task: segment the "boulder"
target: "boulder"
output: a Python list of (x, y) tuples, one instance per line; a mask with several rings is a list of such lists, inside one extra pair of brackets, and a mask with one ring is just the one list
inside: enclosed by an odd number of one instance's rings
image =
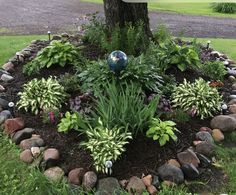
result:
[(211, 160), (207, 158), (207, 157), (202, 154), (198, 153), (196, 153), (196, 154), (200, 161), (200, 167), (205, 168), (209, 167), (211, 164)]
[(52, 167), (48, 169), (44, 172), (44, 174), (49, 180), (56, 182), (60, 182), (64, 176), (64, 171), (59, 167)]
[(32, 138), (22, 140), (20, 143), (20, 147), (22, 150), (29, 149), (32, 147), (40, 147), (44, 146), (44, 142), (41, 138), (35, 137), (30, 137)]
[(197, 145), (196, 146), (196, 152), (207, 156), (210, 156), (214, 153), (215, 145), (209, 142), (206, 142), (204, 141), (202, 142)]
[(236, 114), (236, 104), (232, 104), (228, 106), (228, 109), (231, 114)]
[(142, 178), (142, 180), (145, 185), (145, 186), (149, 187), (148, 186), (152, 185), (152, 174), (151, 176), (150, 174)]
[(8, 109), (8, 105), (10, 103), (6, 100), (2, 98), (0, 98), (0, 105), (2, 109)]
[(5, 91), (5, 87), (1, 85), (0, 86), (0, 92), (4, 92)]
[(210, 124), (212, 129), (219, 129), (224, 132), (231, 132), (235, 130), (236, 128), (236, 114), (232, 114), (228, 115), (219, 115), (215, 117), (212, 119)]
[(134, 193), (138, 195), (142, 195), (143, 193), (146, 189), (146, 187), (141, 179), (135, 176), (132, 176), (130, 179), (128, 184), (126, 188), (130, 194), (133, 194)]
[(12, 72), (14, 69), (14, 64), (12, 62), (9, 62), (5, 63), (2, 67), (5, 71)]
[(30, 149), (33, 156), (35, 158), (39, 156), (41, 152), (39, 147), (31, 147), (31, 149)]
[(152, 185), (151, 185), (147, 187), (147, 190), (150, 195), (157, 195), (157, 191), (158, 192), (156, 187)]
[(10, 82), (14, 80), (14, 77), (11, 76), (7, 74), (2, 74), (0, 78), (3, 82)]
[(201, 131), (207, 131), (205, 132), (211, 133), (212, 129), (208, 127), (202, 127), (198, 130)]
[(25, 149), (27, 150), (22, 151), (20, 155), (20, 160), (26, 163), (32, 163), (33, 161), (33, 157), (31, 151), (29, 149)]
[(11, 112), (8, 110), (4, 110), (0, 112), (0, 124), (3, 124), (5, 121), (6, 120), (10, 118), (12, 118)]
[(72, 170), (71, 170), (68, 175), (68, 182), (71, 184), (76, 185), (80, 185), (82, 184), (82, 180), (85, 173), (85, 170), (82, 168), (76, 168)]
[(15, 118), (11, 119), (7, 119), (4, 123), (4, 132), (8, 135), (10, 135), (24, 128), (25, 126), (24, 120), (21, 118)]
[(224, 134), (218, 129), (213, 129), (212, 131), (212, 135), (213, 139), (217, 142), (219, 142), (223, 140), (224, 140)]
[(184, 177), (183, 173), (181, 169), (175, 166), (167, 164), (166, 164), (162, 165), (162, 166), (158, 168), (158, 174), (162, 180), (166, 180), (171, 181), (177, 184), (180, 184), (184, 182)]
[(92, 171), (89, 171), (85, 173), (83, 177), (82, 183), (82, 187), (83, 186), (87, 189), (92, 189), (94, 186), (95, 188), (95, 186), (97, 182), (97, 177), (96, 173)]
[(196, 134), (196, 139), (201, 140), (199, 141), (204, 141), (214, 143), (214, 141), (210, 133), (205, 131), (201, 131)]
[(192, 164), (186, 164), (181, 167), (181, 168), (186, 178), (191, 179), (197, 179), (195, 178), (199, 177), (199, 172), (196, 167)]
[(120, 185), (117, 179), (113, 177), (107, 177), (109, 178), (105, 178), (98, 180), (97, 190), (99, 193), (99, 195), (108, 195), (115, 194), (115, 191), (119, 189), (120, 189)]
[(167, 164), (169, 164), (177, 167), (180, 168), (180, 166), (179, 162), (175, 159), (171, 159), (169, 160), (168, 160)]
[(57, 160), (59, 160), (60, 154), (59, 156), (59, 151), (57, 149), (53, 148), (49, 148), (45, 150), (44, 155), (44, 160), (46, 161), (50, 159)]
[[(194, 152), (192, 150), (188, 149), (188, 150), (178, 153), (177, 156), (178, 160), (182, 166), (185, 164), (192, 164), (196, 167), (198, 167), (198, 165), (200, 162), (198, 158)], [(197, 145), (199, 145), (198, 143)]]
[(17, 131), (14, 135), (13, 133), (12, 140), (13, 142), (18, 145), (22, 140), (31, 138), (31, 137), (35, 130), (32, 128), (24, 128), (24, 129)]

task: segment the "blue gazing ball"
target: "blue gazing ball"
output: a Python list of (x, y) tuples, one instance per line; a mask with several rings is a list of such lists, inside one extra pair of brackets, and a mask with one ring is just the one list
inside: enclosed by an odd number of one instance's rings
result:
[(118, 73), (126, 68), (127, 64), (128, 61), (127, 56), (124, 52), (117, 50), (115, 51), (114, 51), (109, 55), (107, 60), (110, 70), (116, 73)]

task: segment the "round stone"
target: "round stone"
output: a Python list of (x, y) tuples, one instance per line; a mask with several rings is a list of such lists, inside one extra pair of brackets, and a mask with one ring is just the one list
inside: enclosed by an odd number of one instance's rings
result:
[(109, 55), (107, 60), (110, 70), (116, 73), (118, 73), (126, 68), (128, 60), (127, 56), (124, 52), (117, 50), (115, 51), (114, 51)]

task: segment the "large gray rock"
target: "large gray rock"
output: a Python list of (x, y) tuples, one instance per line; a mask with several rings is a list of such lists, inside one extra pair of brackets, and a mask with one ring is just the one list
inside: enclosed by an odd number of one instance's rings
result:
[(0, 114), (0, 124), (3, 124), (5, 121), (6, 120), (10, 118), (12, 118), (11, 112), (8, 110), (3, 110)]
[(207, 141), (208, 142), (214, 143), (214, 142), (213, 138), (209, 132), (203, 131), (201, 131), (196, 134), (196, 139), (203, 141)]
[(16, 132), (12, 137), (12, 141), (16, 144), (18, 145), (18, 144), (25, 139), (27, 139), (31, 138), (31, 137), (35, 130), (31, 128), (25, 128), (21, 130)]
[(162, 180), (166, 180), (171, 181), (177, 184), (180, 184), (184, 182), (184, 175), (181, 169), (175, 166), (167, 164), (166, 164), (162, 165), (162, 166), (158, 168), (158, 174)]
[(235, 130), (236, 128), (236, 114), (232, 114), (228, 115), (219, 115), (215, 117), (212, 119), (210, 124), (212, 129), (219, 129), (224, 132), (231, 132)]
[(98, 180), (97, 191), (99, 192), (96, 194), (103, 195), (109, 195), (113, 194), (115, 195), (117, 190), (121, 189), (120, 188), (120, 185), (117, 179), (112, 177), (107, 177), (109, 178), (105, 178)]
[(144, 194), (143, 193), (146, 189), (146, 187), (143, 182), (142, 179), (139, 178), (135, 176), (134, 176), (132, 177), (131, 177), (128, 184), (126, 188), (130, 194), (134, 194), (134, 193), (138, 195)]
[(14, 80), (14, 77), (11, 76), (7, 74), (2, 74), (2, 75), (0, 79), (4, 82), (10, 82)]

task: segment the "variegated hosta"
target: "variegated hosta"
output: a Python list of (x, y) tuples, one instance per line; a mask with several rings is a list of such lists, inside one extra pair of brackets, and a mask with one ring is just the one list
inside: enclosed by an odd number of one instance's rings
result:
[(43, 78), (39, 80), (36, 78), (23, 85), (23, 91), (18, 93), (20, 97), (20, 99), (17, 103), (18, 109), (22, 108), (26, 111), (28, 112), (29, 111), (35, 113), (33, 114), (38, 114), (40, 111), (54, 109), (60, 108), (62, 103), (65, 99), (66, 98), (66, 94), (63, 86), (61, 86), (55, 78), (50, 77), (47, 79)]
[(90, 150), (92, 158), (93, 158), (95, 167), (98, 172), (103, 172), (111, 175), (112, 171), (111, 167), (106, 167), (106, 162), (111, 161), (112, 163), (116, 161), (121, 154), (125, 151), (124, 145), (129, 144), (128, 139), (132, 139), (131, 133), (123, 129), (125, 128), (120, 128), (114, 127), (113, 129), (109, 129), (104, 127), (102, 122), (99, 118), (99, 126), (93, 129), (91, 127), (86, 133), (88, 137), (88, 141), (87, 142), (83, 142), (81, 145)]
[(218, 93), (217, 89), (210, 86), (209, 87), (209, 82), (207, 82), (201, 78), (192, 83), (188, 83), (185, 79), (183, 83), (174, 88), (174, 90), (172, 96), (172, 102), (174, 105), (174, 107), (179, 107), (186, 111), (192, 110), (195, 109), (197, 115), (201, 117), (201, 119), (212, 116), (214, 112), (215, 114), (218, 110), (219, 111), (222, 100), (222, 96)]

